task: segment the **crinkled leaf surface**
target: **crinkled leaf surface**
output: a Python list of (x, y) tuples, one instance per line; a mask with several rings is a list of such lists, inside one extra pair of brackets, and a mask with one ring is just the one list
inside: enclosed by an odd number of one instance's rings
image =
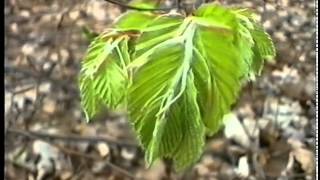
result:
[(119, 18), (114, 26), (115, 28), (120, 30), (122, 31), (126, 31), (133, 30), (140, 31), (146, 26), (153, 21), (156, 17), (156, 15), (146, 12), (128, 11), (119, 17)]
[(110, 37), (104, 33), (96, 38), (90, 45), (84, 61), (82, 63), (82, 67), (79, 80), (81, 96), (81, 101), (88, 121), (103, 110), (105, 106), (114, 110), (125, 99), (125, 95), (127, 82), (127, 78), (126, 66), (129, 62), (129, 56), (127, 53), (127, 36)]
[(275, 48), (271, 38), (269, 35), (257, 21), (255, 14), (246, 9), (235, 9), (233, 12), (237, 17), (239, 19), (241, 28), (240, 33), (244, 34), (243, 36), (249, 37), (251, 39), (247, 39), (247, 43), (243, 43), (250, 46), (251, 47), (247, 47), (242, 50), (243, 52), (252, 50), (251, 51), (253, 57), (252, 58), (251, 67), (251, 72), (255, 75), (260, 75), (263, 67), (264, 61), (265, 60), (271, 61), (276, 55)]
[[(172, 159), (177, 170), (182, 170), (196, 162), (200, 157), (204, 147), (204, 140), (206, 135), (211, 135), (218, 131), (222, 123), (223, 116), (228, 113), (237, 99), (242, 85), (256, 75), (260, 74), (264, 59), (275, 57), (274, 47), (269, 36), (255, 20), (253, 14), (248, 11), (239, 9), (228, 9), (217, 5), (209, 4), (201, 7), (195, 11), (193, 16), (184, 17), (177, 14), (154, 14), (131, 11), (120, 17), (114, 26), (114, 34), (101, 38), (97, 38), (92, 44), (82, 65), (80, 80), (83, 106), (89, 117), (97, 113), (102, 104), (115, 109), (119, 102), (124, 102), (127, 106), (130, 121), (142, 146), (146, 152), (146, 160), (149, 165), (159, 158), (167, 158)], [(117, 36), (118, 32), (127, 36)]]
[[(130, 86), (128, 96), (128, 107), (131, 120), (144, 148), (146, 149), (147, 155), (147, 160), (150, 164), (156, 159), (160, 157), (166, 157), (175, 159), (175, 168), (181, 169), (197, 160), (202, 150), (204, 143), (204, 126), (201, 120), (200, 111), (196, 101), (196, 96), (197, 92), (195, 88), (193, 73), (191, 67), (193, 60), (193, 40), (196, 28), (195, 24), (188, 20), (183, 21), (180, 17), (174, 17), (165, 16), (158, 18), (155, 22), (156, 30), (151, 30), (143, 33), (137, 46), (137, 57), (131, 64), (138, 69), (134, 75), (132, 86)], [(156, 38), (152, 38), (158, 31), (163, 32)], [(182, 145), (186, 147), (183, 151), (181, 149)], [(148, 28), (152, 29), (153, 25), (152, 23)]]

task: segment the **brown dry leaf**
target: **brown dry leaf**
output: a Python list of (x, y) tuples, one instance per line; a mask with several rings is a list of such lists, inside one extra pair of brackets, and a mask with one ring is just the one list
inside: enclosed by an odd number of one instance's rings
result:
[(231, 139), (238, 143), (244, 147), (246, 148), (250, 148), (251, 142), (250, 138), (255, 138), (259, 137), (260, 131), (255, 121), (252, 119), (247, 118), (242, 121), (244, 122), (240, 122), (240, 121), (236, 115), (237, 114), (231, 113), (225, 116), (224, 117), (224, 123), (225, 127), (224, 132), (226, 138)]
[(204, 176), (210, 173), (210, 171), (208, 167), (203, 164), (199, 164), (194, 167), (196, 170), (197, 175), (202, 176)]
[(80, 11), (78, 10), (73, 11), (69, 12), (69, 17), (73, 20), (75, 20), (80, 17)]
[(57, 113), (58, 108), (57, 104), (55, 100), (51, 98), (45, 98), (43, 101), (43, 105), (42, 107), (44, 112), (51, 115), (55, 113), (56, 111)]
[(84, 172), (82, 172), (81, 174), (81, 172), (77, 174), (75, 174), (72, 178), (72, 180), (92, 180), (96, 179), (96, 178), (92, 172), (88, 171)]
[(107, 143), (98, 143), (96, 147), (97, 147), (98, 153), (99, 151), (100, 156), (105, 157), (108, 155), (109, 155), (110, 151), (110, 149)]
[(273, 123), (278, 126), (282, 129), (285, 130), (289, 127), (292, 122), (299, 122), (301, 118), (301, 114), (303, 113), (303, 109), (299, 102), (286, 97), (277, 98), (272, 96), (266, 98), (264, 106), (263, 119), (268, 119)]
[(252, 105), (250, 104), (246, 104), (248, 103), (244, 104), (243, 106), (239, 107), (239, 109), (237, 110), (239, 114), (243, 117), (245, 117), (253, 119), (255, 115), (255, 113), (253, 109), (252, 110)]
[(35, 53), (35, 49), (37, 48), (37, 44), (33, 43), (27, 43), (23, 45), (21, 49), (21, 51), (24, 55), (29, 56), (27, 55), (31, 55)]
[(290, 138), (286, 141), (289, 142), (287, 143), (291, 145), (293, 149), (296, 149), (305, 147), (305, 144), (300, 140), (296, 138)]
[(59, 173), (64, 167), (65, 163), (62, 157), (63, 157), (59, 149), (53, 146), (52, 145), (40, 140), (36, 140), (33, 144), (33, 150), (34, 154), (36, 154), (40, 156), (40, 161), (36, 164), (37, 170), (37, 180), (42, 180), (45, 176), (49, 174), (51, 175), (55, 172)]
[(73, 172), (69, 171), (65, 171), (60, 174), (60, 179), (63, 180), (70, 180), (72, 178)]
[(13, 95), (12, 94), (12, 93), (5, 91), (5, 114), (6, 116), (9, 111), (12, 105), (12, 103), (11, 99)]
[(39, 92), (44, 93), (50, 93), (51, 90), (53, 85), (52, 84), (51, 82), (44, 82), (40, 84), (39, 87)]
[(125, 159), (128, 160), (133, 160), (135, 158), (136, 150), (129, 148), (131, 149), (127, 148), (122, 148), (121, 152), (121, 156)]
[(30, 174), (28, 174), (27, 179), (30, 180), (35, 180), (35, 179), (34, 175)]
[(95, 161), (92, 166), (91, 168), (91, 172), (95, 174), (96, 175), (108, 174), (110, 173), (109, 169), (110, 171), (110, 167), (108, 165), (108, 161), (104, 160), (102, 161)]
[[(95, 127), (89, 126), (86, 124), (84, 123), (82, 123), (76, 127), (76, 131), (78, 131), (81, 136), (95, 136), (97, 135), (97, 131)], [(90, 143), (88, 142), (80, 142), (82, 143), (78, 143), (77, 146), (78, 149), (83, 152), (86, 152), (89, 147)]]
[(146, 168), (142, 168), (137, 172), (136, 177), (137, 179), (156, 180), (160, 180), (162, 179), (164, 174), (165, 174), (165, 166), (163, 162), (161, 161), (156, 161), (155, 164), (148, 169)]
[(212, 151), (214, 153), (222, 153), (226, 152), (226, 150), (228, 143), (226, 139), (224, 138), (216, 138), (213, 140), (209, 143), (208, 142), (209, 150)]
[(87, 7), (87, 12), (85, 12), (89, 15), (93, 16), (96, 20), (100, 21), (104, 21), (107, 20), (108, 16), (107, 15), (106, 6), (105, 8), (106, 4), (104, 2), (100, 1), (90, 1)]
[(80, 123), (82, 124), (77, 125), (75, 129), (78, 133), (79, 132), (80, 135), (85, 136), (95, 136), (97, 135), (97, 131), (95, 127), (89, 126), (89, 125), (85, 123)]
[[(37, 94), (37, 92), (35, 88), (33, 88), (23, 93), (15, 95), (13, 100), (16, 104), (17, 102), (18, 108), (23, 109), (27, 107), (25, 107), (26, 103), (25, 105), (26, 100), (30, 100), (32, 103), (36, 100)], [(22, 90), (25, 87), (21, 87)], [(18, 91), (21, 88), (17, 88)]]
[(206, 166), (211, 170), (213, 170), (213, 171), (218, 169), (219, 167), (217, 166), (220, 166), (221, 162), (217, 161), (215, 162), (214, 158), (212, 156), (208, 155), (204, 155), (201, 160), (201, 163)]
[(264, 167), (264, 170), (267, 176), (272, 177), (279, 177), (286, 168), (287, 164), (287, 158), (285, 158), (281, 156), (274, 156), (269, 159)]
[(289, 157), (290, 147), (285, 140), (279, 140), (279, 141), (272, 143), (269, 148), (265, 155), (266, 155), (265, 159), (266, 161), (264, 166), (263, 167), (264, 170), (267, 176), (272, 177), (278, 177), (283, 173), (281, 172), (285, 171), (288, 163)]
[(246, 153), (247, 151), (246, 149), (237, 145), (229, 145), (227, 149), (227, 152), (232, 155), (236, 157), (239, 157)]
[(267, 152), (263, 151), (259, 154), (258, 155), (258, 161), (261, 166), (265, 166), (267, 163), (269, 158), (269, 154)]
[(59, 50), (60, 62), (61, 60), (62, 64), (67, 64), (67, 60), (70, 58), (70, 54), (69, 50), (65, 49), (64, 50), (63, 48)]
[(313, 152), (307, 149), (303, 148), (298, 148), (292, 151), (295, 159), (300, 163), (303, 170), (308, 174), (313, 174), (313, 173), (315, 169), (315, 156)]
[(235, 170), (238, 175), (243, 178), (247, 178), (250, 174), (250, 167), (248, 161), (248, 157), (246, 156), (242, 156), (239, 160), (238, 166)]

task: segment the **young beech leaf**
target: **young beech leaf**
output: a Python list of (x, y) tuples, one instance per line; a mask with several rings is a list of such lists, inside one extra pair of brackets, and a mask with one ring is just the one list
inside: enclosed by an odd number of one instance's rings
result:
[[(157, 159), (165, 158), (172, 159), (176, 170), (183, 170), (197, 161), (200, 157), (204, 147), (205, 136), (214, 134), (221, 127), (223, 118), (230, 110), (237, 99), (243, 83), (260, 74), (264, 59), (275, 57), (274, 46), (269, 36), (256, 21), (253, 14), (247, 10), (231, 9), (212, 4), (206, 4), (197, 9), (192, 16), (184, 17), (182, 15), (164, 14), (163, 15), (131, 11), (120, 17), (109, 34), (96, 38), (93, 42), (82, 65), (82, 69), (80, 77), (80, 86), (83, 107), (90, 118), (104, 105), (115, 109), (120, 101), (128, 108), (129, 119), (140, 142), (146, 153), (146, 161), (150, 165)], [(134, 37), (129, 34), (133, 31), (137, 32)]]
[[(186, 28), (179, 32), (179, 25), (174, 28), (170, 28), (172, 32), (166, 32), (171, 35), (157, 44), (153, 43), (148, 43), (150, 34), (154, 34), (154, 32), (147, 32), (142, 34), (141, 38), (146, 40), (139, 43), (146, 43), (145, 47), (140, 50), (142, 54), (139, 53), (136, 61), (143, 60), (144, 63), (139, 63), (138, 69), (134, 75), (132, 84), (129, 88), (128, 99), (128, 107), (130, 119), (140, 139), (141, 143), (146, 150), (146, 160), (150, 164), (159, 157), (166, 157), (174, 159), (174, 164), (177, 169), (182, 169), (195, 162), (201, 154), (204, 142), (204, 126), (201, 120), (199, 108), (196, 102), (196, 90), (194, 86), (193, 77), (191, 66), (193, 59), (193, 39), (195, 32), (196, 25), (187, 20), (182, 22), (180, 18), (180, 26), (187, 24)], [(191, 151), (181, 151), (182, 144)], [(172, 23), (170, 21), (162, 21), (162, 18), (166, 19), (169, 17), (162, 17), (157, 19), (162, 22)], [(198, 137), (193, 139), (192, 137)]]
[(256, 46), (262, 59), (270, 60), (270, 62), (274, 58), (276, 54), (275, 52), (275, 48), (273, 44), (272, 40), (268, 33), (267, 33), (264, 31), (262, 26), (258, 24), (254, 24), (254, 29), (252, 30), (251, 31), (252, 36)]
[(82, 67), (79, 80), (82, 104), (88, 121), (103, 110), (102, 107), (106, 106), (109, 108), (114, 109), (124, 101), (125, 99), (126, 88), (128, 75), (127, 74), (126, 65), (130, 61), (126, 51), (127, 51), (127, 46), (128, 36), (120, 36), (114, 39), (103, 34), (95, 38), (95, 39), (90, 45), (85, 58), (82, 63)]
[[(252, 73), (258, 75), (260, 75), (263, 67), (264, 61), (264, 60), (271, 61), (276, 55), (276, 53), (274, 45), (270, 36), (269, 35), (257, 21), (257, 18), (255, 14), (250, 11), (246, 9), (234, 9), (233, 13), (235, 14), (240, 21), (240, 26), (244, 26), (243, 30), (244, 29), (247, 29), (247, 33), (249, 31), (251, 38), (249, 42), (254, 41), (252, 45), (251, 44), (251, 49), (253, 54), (252, 61)], [(245, 48), (248, 49), (250, 48)]]
[(157, 17), (156, 15), (152, 14), (149, 12), (142, 12), (132, 11), (128, 11), (119, 17), (117, 21), (115, 22), (114, 27), (115, 28), (121, 31), (129, 31), (131, 30), (140, 31)]

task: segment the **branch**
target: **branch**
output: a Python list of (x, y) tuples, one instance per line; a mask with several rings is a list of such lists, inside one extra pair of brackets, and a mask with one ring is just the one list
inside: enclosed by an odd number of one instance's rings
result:
[(145, 8), (133, 6), (125, 4), (122, 3), (117, 1), (118, 0), (103, 0), (110, 3), (115, 4), (124, 8), (129, 9), (141, 11), (168, 11), (172, 9), (173, 8)]
[(51, 134), (39, 132), (30, 131), (26, 131), (17, 129), (8, 128), (6, 133), (10, 133), (15, 134), (20, 136), (24, 136), (33, 139), (51, 139), (55, 140), (66, 141), (71, 142), (69, 141), (76, 142), (90, 142), (92, 143), (105, 142), (110, 144), (123, 146), (130, 147), (137, 147), (137, 144), (123, 141), (121, 140), (116, 140), (104, 137), (85, 136), (73, 135), (65, 135)]
[[(253, 163), (253, 165), (255, 172), (257, 175), (259, 179), (266, 179), (264, 170), (263, 169), (259, 163), (258, 160), (258, 156), (260, 152), (260, 146), (259, 148), (260, 143), (259, 138), (253, 138), (253, 136), (251, 136), (251, 134), (248, 129), (243, 123), (243, 121), (240, 121), (240, 123), (245, 132), (245, 133), (249, 140), (249, 149)], [(256, 119), (254, 128), (252, 132), (254, 134), (258, 127), (258, 119), (257, 121)]]

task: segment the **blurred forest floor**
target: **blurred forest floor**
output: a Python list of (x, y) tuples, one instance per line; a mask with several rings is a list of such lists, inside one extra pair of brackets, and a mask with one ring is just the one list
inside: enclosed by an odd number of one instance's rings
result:
[[(122, 13), (119, 7), (100, 0), (5, 0), (5, 154), (5, 179), (28, 180), (54, 179), (71, 180), (127, 179), (131, 178), (153, 180), (167, 179), (168, 173), (163, 162), (159, 162), (149, 169), (145, 167), (143, 152), (139, 148), (127, 121), (121, 114), (110, 112), (100, 119), (87, 125), (80, 105), (79, 92), (77, 85), (77, 76), (81, 60), (89, 43), (82, 32), (84, 25), (98, 33), (111, 25), (112, 21)], [(266, 65), (263, 75), (243, 89), (240, 99), (224, 128), (216, 135), (207, 139), (207, 146), (201, 160), (190, 169), (182, 173), (171, 173), (171, 179), (229, 180), (234, 179), (266, 179), (271, 180), (314, 179), (315, 169), (315, 19), (315, 2), (310, 0), (269, 0), (265, 3), (261, 0), (244, 1), (236, 0), (224, 0), (223, 3), (231, 6), (238, 5), (256, 10), (261, 16), (264, 26), (271, 35), (275, 43), (277, 51), (276, 63)]]

